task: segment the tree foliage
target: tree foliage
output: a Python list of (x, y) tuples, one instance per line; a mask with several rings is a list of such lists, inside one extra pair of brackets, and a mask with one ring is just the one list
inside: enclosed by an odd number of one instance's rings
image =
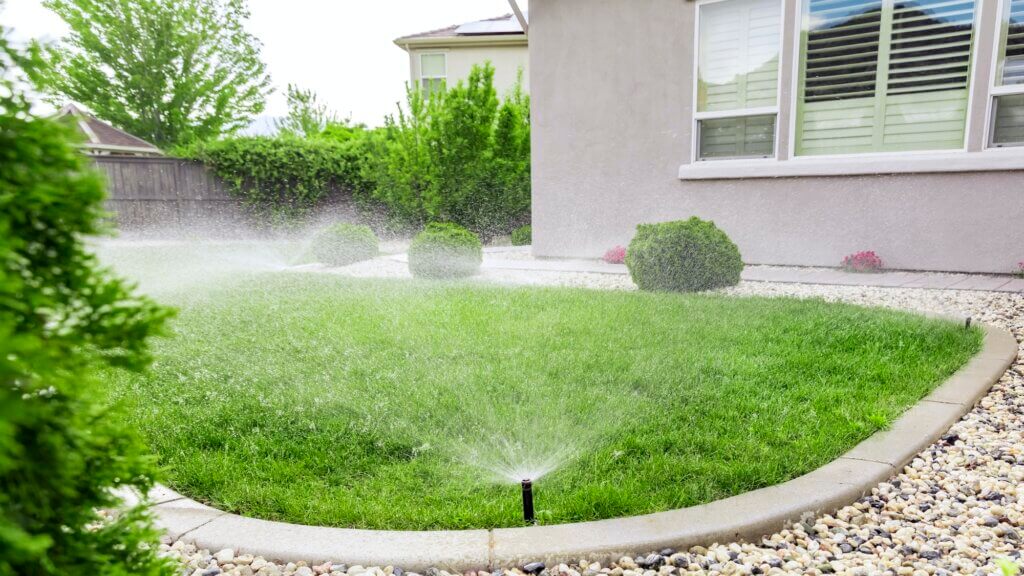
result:
[(287, 96), (288, 112), (286, 117), (276, 120), (275, 125), (280, 134), (303, 137), (315, 137), (322, 133), (329, 125), (338, 124), (347, 124), (347, 122), (341, 122), (335, 113), (329, 110), (326, 104), (321, 103), (313, 90), (303, 89), (289, 83), (287, 89)]
[(429, 96), (415, 88), (408, 89), (406, 106), (387, 122), (391, 135), (386, 153), (375, 170), (374, 196), (403, 218), (420, 222), (447, 221), (457, 222), (486, 236), (508, 232), (528, 221), (530, 208), (530, 104), (519, 83), (505, 99), (499, 99), (493, 84), (494, 70), (490, 63), (473, 68), (467, 80), (445, 91), (435, 91)]
[(35, 70), (39, 60), (11, 48), (0, 29), (0, 167), (0, 275), (0, 575), (110, 574), (119, 576), (172, 574), (170, 567), (155, 555), (156, 533), (140, 508), (106, 519), (97, 512), (120, 504), (110, 490), (121, 486), (147, 490), (153, 483), (152, 462), (135, 436), (112, 422), (89, 389), (98, 366), (118, 366), (139, 369), (149, 361), (146, 337), (160, 329), (169, 312), (132, 293), (130, 287), (100, 268), (85, 248), (82, 237), (100, 232), (102, 181), (72, 144), (70, 127), (34, 115), (17, 87), (23, 77), (17, 70)]
[(249, 14), (245, 0), (45, 0), (43, 4), (62, 18), (70, 27), (70, 34), (58, 44), (47, 48), (49, 66), (35, 77), (39, 86), (55, 98), (68, 99), (86, 105), (98, 116), (127, 131), (164, 148), (227, 135), (247, 126), (264, 109), (266, 96), (270, 91), (270, 80), (260, 56), (261, 43), (242, 27)]

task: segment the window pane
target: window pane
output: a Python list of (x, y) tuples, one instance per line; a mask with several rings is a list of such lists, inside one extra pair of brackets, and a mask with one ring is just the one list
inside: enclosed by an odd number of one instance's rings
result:
[(1024, 95), (1001, 96), (995, 99), (993, 135), (993, 145), (998, 146), (1019, 145), (1024, 143)]
[(775, 106), (777, 102), (781, 9), (780, 0), (729, 0), (700, 6), (698, 70), (698, 111), (722, 111)]
[(798, 103), (797, 155), (810, 155), (963, 148), (965, 135), (976, 0), (908, 0), (888, 2), (877, 0), (811, 0), (807, 3), (810, 26), (803, 52), (804, 64), (802, 97)]
[(421, 81), (424, 94), (428, 97), (444, 90), (444, 79), (436, 78), (423, 78)]
[(876, 90), (877, 72), (880, 49), (882, 21), (882, 0), (850, 0), (838, 2), (834, 0), (811, 0), (809, 7), (810, 24), (805, 51), (805, 98), (807, 102), (873, 97)]
[(427, 78), (430, 77), (434, 78), (446, 76), (446, 54), (426, 54), (421, 56), (421, 77)]
[(997, 81), (1004, 85), (1024, 84), (1024, 0), (1008, 0), (1005, 4), (1005, 12), (1003, 16), (1002, 45), (1000, 66), (997, 76)]
[(730, 158), (757, 158), (774, 156), (775, 125), (776, 119), (775, 115), (700, 120), (699, 125), (699, 160), (706, 160)]

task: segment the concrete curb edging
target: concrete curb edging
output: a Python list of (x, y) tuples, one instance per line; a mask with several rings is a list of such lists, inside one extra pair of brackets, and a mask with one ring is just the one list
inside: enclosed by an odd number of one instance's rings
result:
[(421, 572), (431, 567), (454, 571), (515, 566), (538, 560), (550, 563), (573, 560), (612, 562), (622, 556), (667, 548), (685, 549), (694, 545), (757, 539), (810, 515), (831, 513), (853, 502), (896, 473), (938, 439), (988, 392), (1018, 356), (1018, 343), (1010, 332), (983, 324), (984, 340), (982, 351), (942, 385), (898, 419), (890, 429), (875, 434), (833, 462), (791, 481), (699, 506), (640, 516), (562, 525), (486, 530), (417, 532), (407, 531), (379, 531), (305, 526), (248, 518), (210, 508), (159, 485), (147, 498), (158, 524), (172, 540), (181, 540), (212, 551), (228, 548), (275, 561), (342, 562), (352, 565), (377, 566), (391, 565)]

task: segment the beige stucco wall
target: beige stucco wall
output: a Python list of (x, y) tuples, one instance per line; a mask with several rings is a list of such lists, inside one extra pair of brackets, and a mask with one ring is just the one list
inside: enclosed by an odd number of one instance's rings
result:
[(474, 65), (490, 61), (495, 69), (495, 86), (499, 95), (503, 96), (514, 87), (520, 70), (523, 70), (523, 85), (528, 94), (529, 88), (529, 50), (525, 44), (506, 46), (462, 46), (458, 45), (434, 47), (418, 47), (409, 49), (410, 59), (411, 81), (417, 85), (420, 79), (420, 54), (443, 53), (447, 55), (448, 84), (453, 85), (458, 81), (467, 78)]
[[(538, 256), (599, 256), (612, 246), (629, 242), (638, 223), (687, 218), (694, 215), (713, 220), (731, 235), (749, 263), (835, 266), (845, 255), (860, 250), (877, 250), (892, 268), (1008, 272), (1024, 255), (1024, 173), (1019, 170), (822, 177), (680, 180), (680, 167), (689, 162), (691, 149), (694, 4), (686, 0), (534, 0), (531, 4), (531, 73), (533, 112), (533, 249)], [(991, 36), (980, 44), (969, 141), (970, 154), (991, 155), (1008, 151), (983, 151)], [(783, 100), (780, 104), (780, 136), (785, 150), (789, 132), (791, 66), (798, 0), (786, 0), (786, 47), (782, 57)], [(995, 25), (994, 5), (984, 1), (981, 26)], [(1015, 156), (1007, 164), (1024, 169), (1024, 156)]]

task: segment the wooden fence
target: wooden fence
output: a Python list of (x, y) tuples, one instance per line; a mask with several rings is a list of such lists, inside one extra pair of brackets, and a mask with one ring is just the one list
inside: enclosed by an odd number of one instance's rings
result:
[(246, 222), (245, 214), (238, 200), (229, 195), (225, 184), (201, 163), (173, 158), (98, 156), (93, 158), (98, 168), (106, 175), (108, 192), (107, 209), (113, 213), (120, 230), (128, 232), (153, 231), (166, 232), (171, 231), (188, 232), (199, 231), (228, 233)]

